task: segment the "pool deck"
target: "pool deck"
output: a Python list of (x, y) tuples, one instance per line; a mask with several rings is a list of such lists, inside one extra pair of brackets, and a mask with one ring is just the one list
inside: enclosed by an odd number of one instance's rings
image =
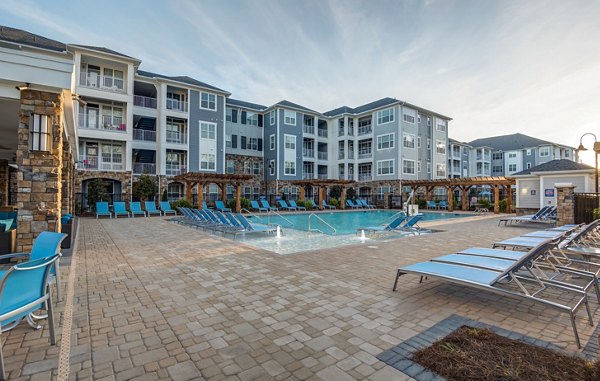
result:
[[(568, 316), (548, 308), (435, 280), (418, 283), (418, 276), (400, 277), (398, 292), (391, 291), (397, 267), (472, 246), (491, 247), (491, 242), (531, 231), (533, 227), (497, 227), (498, 217), (486, 216), (424, 223), (442, 232), (365, 245), (320, 250), (282, 256), (175, 224), (159, 217), (110, 220), (80, 219), (76, 247), (72, 259), (63, 260), (66, 301), (58, 302), (59, 340), (57, 346), (49, 346), (47, 326), (36, 332), (24, 324), (3, 335), (5, 363), (11, 380), (31, 380), (69, 379), (126, 380), (187, 379), (208, 380), (410, 380), (408, 376), (378, 360), (376, 356), (452, 315), (457, 315), (551, 342), (567, 350), (576, 350)], [(588, 325), (581, 310), (576, 320), (583, 345), (589, 340), (595, 328)], [(590, 296), (591, 310), (598, 321), (598, 303)], [(58, 365), (61, 351), (68, 361)], [(71, 329), (63, 333), (63, 326), (71, 324)], [(73, 303), (69, 304), (69, 290)]]

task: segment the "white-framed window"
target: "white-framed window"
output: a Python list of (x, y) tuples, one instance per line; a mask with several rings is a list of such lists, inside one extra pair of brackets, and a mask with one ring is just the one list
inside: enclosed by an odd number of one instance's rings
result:
[(420, 148), (421, 148), (421, 136), (418, 136), (417, 139), (417, 147)]
[(269, 139), (270, 143), (270, 150), (275, 150), (275, 134), (271, 134)]
[(539, 156), (542, 157), (546, 157), (550, 156), (550, 147), (540, 147), (539, 152)]
[(206, 93), (202, 92), (201, 95), (200, 107), (201, 109), (216, 110), (216, 95), (214, 94)]
[(259, 175), (260, 173), (260, 163), (258, 162), (254, 162), (253, 165), (253, 174), (255, 175)]
[(526, 169), (530, 169), (531, 167), (531, 162), (527, 162), (526, 165)]
[(381, 135), (377, 136), (377, 148), (378, 150), (394, 148), (394, 133), (388, 133), (390, 134)]
[(258, 138), (254, 137), (249, 137), (247, 142), (246, 149), (249, 150), (258, 150)]
[(200, 169), (205, 170), (210, 170), (214, 171), (216, 168), (216, 158), (215, 154), (210, 154), (204, 153), (200, 155)]
[(229, 174), (233, 174), (235, 170), (234, 165), (234, 161), (232, 160), (227, 160), (226, 163), (226, 173)]
[(518, 155), (514, 152), (509, 152), (508, 154), (508, 158), (516, 158), (517, 156)]
[(200, 135), (201, 139), (214, 140), (216, 139), (216, 124), (207, 122), (200, 121), (200, 130), (201, 134)]
[(430, 150), (431, 148), (431, 139), (429, 138), (427, 138), (427, 150)]
[(439, 154), (445, 154), (446, 152), (446, 145), (444, 141), (442, 140), (436, 140), (436, 152)]
[(405, 148), (414, 149), (415, 147), (415, 135), (413, 134), (403, 133), (403, 147)]
[(33, 114), (31, 118), (30, 126), (29, 147), (30, 151), (34, 151), (49, 152), (51, 149), (51, 127), (52, 129), (50, 116), (45, 115)]
[(382, 110), (377, 112), (377, 122), (379, 125), (391, 122), (395, 121), (394, 120), (394, 108), (387, 108), (389, 109)]
[(415, 117), (413, 115), (405, 114), (407, 113), (403, 114), (403, 120), (408, 123), (414, 124), (415, 122)]
[(284, 161), (284, 174), (287, 175), (295, 175), (296, 173), (296, 163), (293, 161)]
[(377, 161), (377, 174), (380, 175), (393, 175), (394, 173), (394, 159), (389, 159), (391, 160), (383, 160)]
[(526, 151), (526, 155), (529, 156), (532, 154), (532, 150), (531, 149), (527, 149)]
[(285, 146), (284, 144), (285, 149), (291, 149), (295, 150), (296, 148), (296, 137), (295, 135), (291, 135), (285, 134), (284, 136)]
[(419, 174), (422, 170), (422, 165), (420, 164), (422, 164), (421, 160), (418, 160), (417, 163), (417, 172), (419, 172)]
[(232, 136), (230, 134), (226, 134), (225, 138), (226, 146), (227, 148), (231, 148), (232, 146)]
[(419, 123), (421, 123), (421, 115), (419, 112), (417, 116), (418, 122)]
[(296, 125), (296, 112), (294, 111), (284, 110), (284, 123), (288, 125)]
[(442, 163), (438, 163), (436, 166), (436, 175), (439, 177), (445, 177), (446, 175), (446, 164)]
[(494, 152), (496, 153), (492, 153), (492, 160), (502, 160), (503, 155), (502, 152)]
[(246, 124), (249, 125), (258, 126), (258, 114), (250, 112), (247, 112), (246, 120)]
[(427, 173), (430, 174), (431, 172), (431, 163), (429, 162), (427, 162)]
[(501, 173), (502, 171), (502, 166), (493, 166), (492, 168), (492, 172), (495, 173)]
[(248, 175), (251, 174), (251, 163), (247, 161), (245, 161), (244, 164), (244, 174)]
[(438, 121), (437, 125), (436, 126), (436, 130), (442, 132), (446, 132), (446, 123), (443, 121)]
[(276, 114), (276, 110), (274, 110), (269, 113), (269, 117), (270, 125), (274, 125), (275, 123)]
[(509, 164), (508, 167), (508, 171), (511, 172), (515, 172), (517, 169), (517, 165), (515, 164)]
[(415, 162), (416, 161), (412, 160), (403, 159), (403, 174), (415, 174)]
[(269, 165), (269, 172), (271, 176), (275, 175), (275, 160), (270, 160)]

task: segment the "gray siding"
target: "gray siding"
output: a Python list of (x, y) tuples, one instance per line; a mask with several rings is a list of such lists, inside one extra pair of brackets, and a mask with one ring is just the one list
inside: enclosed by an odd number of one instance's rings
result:
[(216, 96), (217, 104), (216, 111), (200, 109), (200, 92), (193, 90), (190, 91), (189, 114), (189, 153), (188, 151), (190, 165), (189, 166), (189, 171), (199, 171), (199, 164), (200, 150), (199, 148), (200, 120), (216, 124), (216, 166), (217, 173), (224, 173), (224, 135), (225, 121), (223, 120), (224, 112), (224, 97), (219, 95)]
[[(277, 139), (277, 118), (273, 124), (270, 123), (269, 113), (266, 113), (263, 123), (264, 135), (263, 151), (264, 159), (264, 169), (266, 176), (267, 180), (274, 180), (276, 177), (276, 175), (271, 176), (268, 166), (270, 161), (274, 159), (277, 166), (276, 155), (278, 147), (281, 149), (282, 147)], [(275, 146), (275, 150), (270, 150), (270, 135), (276, 134)]]
[[(264, 132), (262, 127), (251, 125), (241, 123), (241, 109), (232, 108), (238, 110), (237, 122), (226, 121), (226, 135), (236, 135), (237, 141), (236, 148), (232, 148), (226, 147), (226, 153), (229, 154), (245, 155), (249, 156), (262, 157), (263, 155), (265, 140), (263, 136)], [(262, 150), (258, 151), (257, 150), (241, 149), (241, 136), (245, 136), (247, 138), (254, 138), (261, 139), (263, 142)], [(246, 111), (261, 115), (263, 114), (254, 111)], [(263, 126), (265, 121), (263, 116)]]
[[(534, 179), (519, 179), (517, 186), (518, 197), (518, 201), (517, 208), (540, 208), (540, 187), (539, 178)], [(532, 191), (536, 192), (535, 194), (531, 195)]]
[[(284, 109), (278, 109), (278, 114), (279, 136), (276, 136), (276, 141), (280, 148), (279, 151), (279, 157), (277, 158), (279, 162), (279, 180), (295, 180), (302, 179), (302, 142), (303, 138), (302, 133), (303, 113), (296, 112), (296, 125), (292, 126), (284, 123)], [(296, 136), (296, 176), (285, 175), (284, 161), (285, 143), (285, 134)], [(317, 147), (315, 143), (315, 151)], [(317, 127), (315, 126), (315, 132)], [(315, 173), (316, 171), (316, 165), (315, 167)]]

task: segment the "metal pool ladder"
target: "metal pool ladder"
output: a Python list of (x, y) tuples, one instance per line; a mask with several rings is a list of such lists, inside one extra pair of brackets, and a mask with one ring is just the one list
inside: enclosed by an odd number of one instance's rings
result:
[(256, 214), (245, 208), (242, 208), (240, 211), (240, 213), (244, 212), (244, 211), (248, 213), (249, 216), (256, 218), (262, 221), (262, 218)]
[[(333, 230), (335, 236), (336, 233), (337, 235), (337, 230), (331, 225), (325, 221), (320, 217), (317, 215), (313, 213), (310, 213), (308, 219), (308, 232), (310, 235), (311, 229), (311, 218), (314, 217)], [(314, 229), (314, 231), (317, 231), (324, 234), (321, 230), (317, 229)]]
[(294, 226), (294, 224), (288, 219), (276, 211), (272, 210), (269, 210), (267, 213), (267, 225), (270, 225), (270, 215), (273, 214), (274, 214), (286, 221), (286, 222), (290, 224), (290, 226)]

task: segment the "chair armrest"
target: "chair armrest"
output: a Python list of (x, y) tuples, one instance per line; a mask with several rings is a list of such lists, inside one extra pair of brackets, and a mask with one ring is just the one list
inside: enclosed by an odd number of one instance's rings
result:
[(0, 260), (5, 259), (15, 258), (28, 257), (30, 256), (30, 253), (12, 253), (8, 254), (0, 255)]

